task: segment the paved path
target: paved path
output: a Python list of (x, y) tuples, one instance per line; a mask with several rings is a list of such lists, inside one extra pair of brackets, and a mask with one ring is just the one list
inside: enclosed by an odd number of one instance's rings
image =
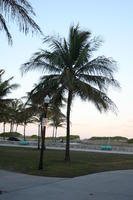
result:
[[(102, 150), (89, 149), (77, 148), (70, 148), (71, 151), (78, 151), (89, 152), (104, 153), (109, 153), (118, 154), (122, 154), (133, 155), (133, 152), (125, 151), (118, 151), (110, 150), (112, 151)], [(0, 146), (7, 147), (13, 147), (28, 148), (35, 148), (33, 149), (37, 148), (37, 146), (29, 145), (23, 145), (9, 144), (0, 144)], [(46, 147), (47, 149), (58, 150), (65, 150), (65, 147), (48, 147), (50, 146)]]
[(6, 191), (0, 195), (0, 200), (133, 200), (133, 191), (132, 187), (133, 183), (133, 170), (128, 170), (109, 172), (99, 173), (80, 177), (68, 179), (42, 177), (40, 177), (14, 173), (0, 170), (0, 190)]

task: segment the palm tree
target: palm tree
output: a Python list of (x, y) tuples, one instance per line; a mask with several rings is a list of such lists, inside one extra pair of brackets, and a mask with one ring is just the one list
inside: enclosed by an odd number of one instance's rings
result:
[(8, 21), (15, 21), (18, 26), (20, 31), (25, 33), (26, 34), (31, 30), (32, 34), (33, 32), (37, 32), (42, 33), (39, 27), (32, 18), (31, 16), (35, 16), (35, 14), (31, 5), (27, 0), (1, 0), (0, 3), (0, 24), (1, 30), (3, 30), (5, 32), (8, 39), (9, 44), (12, 44), (12, 37), (9, 31), (8, 26), (6, 19), (7, 17)]
[[(28, 97), (27, 103), (29, 102), (32, 107), (33, 111), (34, 109), (34, 113), (37, 117), (42, 127), (42, 115), (44, 114), (46, 107), (45, 109), (44, 99), (47, 95), (51, 96), (53, 94), (47, 92), (46, 88), (45, 91), (37, 85), (35, 85), (34, 89), (30, 92), (28, 94), (27, 99)], [(57, 128), (59, 127), (63, 127), (64, 123), (65, 125), (66, 116), (62, 113), (60, 107), (61, 109), (64, 105), (63, 103), (57, 102), (57, 99), (51, 97), (50, 104), (49, 108), (47, 112), (48, 118), (49, 118), (51, 122), (50, 125), (56, 128), (56, 135), (57, 133)], [(65, 101), (65, 100), (63, 97), (62, 99)]]
[(44, 41), (49, 43), (50, 47), (50, 50), (44, 50), (42, 49), (35, 53), (27, 63), (23, 64), (21, 69), (23, 73), (32, 70), (42, 70), (42, 72), (45, 72), (40, 81), (37, 87), (44, 91), (48, 90), (49, 92), (53, 92), (54, 98), (61, 101), (63, 96), (66, 96), (67, 100), (67, 109), (66, 114), (67, 120), (66, 141), (66, 145), (65, 160), (68, 161), (70, 160), (70, 152), (69, 148), (70, 142), (70, 113), (72, 102), (75, 96), (79, 96), (83, 100), (87, 100), (92, 102), (100, 112), (103, 111), (111, 110), (115, 111), (116, 107), (112, 100), (107, 96), (108, 87), (111, 86), (119, 87), (119, 83), (114, 79), (114, 74), (116, 67), (116, 62), (111, 58), (107, 58), (104, 56), (99, 56), (94, 59), (93, 52), (97, 50), (101, 43), (98, 39), (91, 37), (91, 32), (85, 30), (81, 31), (78, 25), (76, 27), (74, 26), (70, 27), (69, 36), (67, 41), (65, 38), (56, 38), (58, 39), (52, 37)]
[(58, 127), (64, 127), (66, 121), (66, 117), (61, 111), (58, 107), (53, 107), (51, 111), (53, 112), (51, 112), (50, 121), (51, 121), (50, 126), (53, 126), (53, 140), (54, 138), (56, 142), (57, 132)]
[[(42, 134), (43, 125), (43, 121), (44, 115), (46, 112), (47, 109), (47, 114), (49, 118), (50, 111), (49, 113), (49, 109), (46, 108), (46, 104), (44, 102), (45, 93), (41, 94), (41, 91), (40, 93), (34, 89), (32, 91), (27, 94), (27, 100), (26, 104), (32, 108), (32, 110), (34, 117), (38, 123), (38, 129), (42, 130), (41, 131)], [(39, 148), (40, 144), (40, 137), (38, 136), (39, 141), (38, 142), (38, 149), (41, 149)], [(41, 142), (44, 144), (44, 148), (42, 149), (45, 149), (45, 134), (44, 137), (44, 141)]]
[(17, 131), (18, 125), (20, 124), (21, 120), (21, 112), (23, 105), (22, 101), (19, 99), (13, 99), (9, 104), (8, 106), (10, 122), (10, 132), (12, 132), (15, 124), (16, 124), (16, 133)]
[(0, 110), (4, 109), (5, 108), (9, 105), (10, 102), (11, 104), (12, 99), (10, 99), (4, 98), (9, 94), (10, 94), (12, 90), (16, 89), (20, 86), (17, 84), (10, 84), (11, 80), (12, 82), (13, 77), (10, 78), (4, 81), (3, 82), (2, 77), (5, 72), (4, 70), (0, 70)]
[(20, 121), (22, 125), (23, 123), (24, 130), (23, 128), (24, 141), (26, 138), (25, 137), (25, 133), (27, 124), (32, 123), (38, 120), (34, 117), (34, 113), (32, 107), (26, 107), (24, 104), (24, 106), (21, 110), (20, 114), (21, 120)]
[(12, 90), (18, 88), (19, 85), (17, 84), (10, 84), (10, 83), (13, 78), (13, 77), (10, 78), (4, 81), (3, 81), (2, 77), (5, 72), (5, 71), (1, 69), (0, 72), (0, 121), (3, 122), (3, 132), (5, 132), (5, 124), (10, 121), (10, 110), (11, 110), (9, 105), (11, 104), (12, 100), (13, 99), (6, 98), (7, 95), (11, 93)]
[(8, 107), (4, 107), (3, 109), (0, 109), (0, 123), (3, 123), (3, 131), (2, 131), (4, 134), (6, 127), (6, 123), (9, 122), (9, 111)]

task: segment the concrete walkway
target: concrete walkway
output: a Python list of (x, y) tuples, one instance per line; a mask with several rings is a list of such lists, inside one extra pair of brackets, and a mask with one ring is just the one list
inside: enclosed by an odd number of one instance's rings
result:
[[(122, 154), (129, 155), (133, 155), (133, 151), (129, 152), (130, 151), (118, 151), (110, 150), (112, 151), (106, 150), (99, 150), (91, 149), (71, 148), (70, 146), (70, 150), (72, 151), (76, 151), (89, 152), (101, 153), (116, 154)], [(37, 147), (32, 145), (27, 145), (29, 146), (24, 145), (8, 144), (0, 144), (1, 147), (13, 147), (26, 148), (30, 148), (37, 149)], [(49, 147), (46, 146), (47, 149), (56, 150), (65, 150), (65, 147), (51, 147), (47, 146)]]
[(133, 200), (133, 191), (132, 187), (133, 183), (133, 170), (128, 170), (109, 172), (99, 173), (80, 177), (68, 179), (57, 178), (53, 178), (34, 176), (9, 172), (1, 170), (0, 173), (0, 190), (4, 192), (0, 196), (0, 200), (58, 200)]

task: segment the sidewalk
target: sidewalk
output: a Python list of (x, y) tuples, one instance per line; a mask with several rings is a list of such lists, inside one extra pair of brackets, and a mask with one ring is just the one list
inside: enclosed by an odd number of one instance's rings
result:
[(55, 178), (41, 177), (27, 175), (4, 171), (0, 170), (0, 190), (4, 192), (0, 196), (0, 200), (30, 200), (28, 199), (37, 200), (133, 200), (133, 191), (132, 187), (133, 183), (133, 170), (129, 170), (109, 172), (99, 173), (80, 177), (68, 179)]
[[(133, 152), (125, 151), (118, 151), (110, 150), (112, 151), (102, 150), (89, 149), (77, 148), (70, 148), (71, 151), (77, 151), (90, 152), (105, 153), (121, 154), (133, 155)], [(9, 144), (0, 144), (0, 146), (7, 147), (13, 147), (28, 148), (37, 148), (37, 146), (33, 145), (35, 146), (31, 145), (23, 145)], [(50, 146), (52, 147), (48, 146), (48, 147), (46, 146), (47, 149), (63, 150), (65, 150), (65, 148), (63, 147), (54, 147)]]

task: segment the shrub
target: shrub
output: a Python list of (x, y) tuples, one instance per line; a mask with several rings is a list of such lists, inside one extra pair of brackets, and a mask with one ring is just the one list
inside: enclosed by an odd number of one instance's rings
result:
[[(70, 140), (79, 140), (80, 138), (80, 136), (78, 135), (70, 135)], [(61, 139), (62, 140), (66, 140), (66, 136), (62, 136), (57, 138), (60, 140)]]
[(37, 139), (39, 137), (37, 135), (33, 135), (29, 137), (32, 139)]
[(23, 135), (17, 132), (3, 132), (5, 133), (1, 133), (0, 136), (1, 137), (21, 137)]
[(133, 143), (133, 138), (129, 139), (128, 138), (128, 143), (131, 144)]
[(91, 137), (90, 140), (110, 140), (108, 139), (118, 141), (123, 141), (128, 140), (128, 138), (120, 136), (115, 136), (113, 137)]

